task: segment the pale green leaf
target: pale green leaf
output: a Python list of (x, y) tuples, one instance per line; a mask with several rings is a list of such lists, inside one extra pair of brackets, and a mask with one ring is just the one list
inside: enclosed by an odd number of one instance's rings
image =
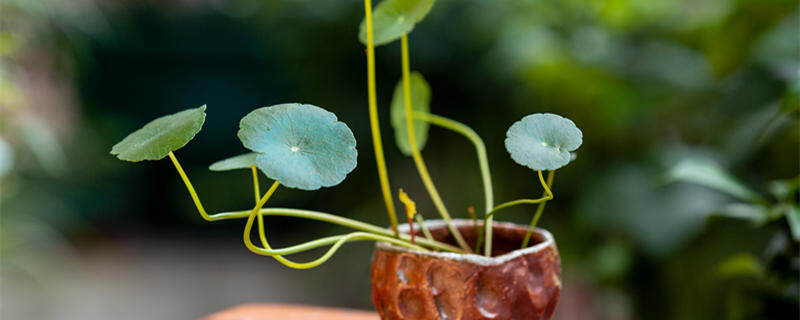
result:
[(785, 201), (791, 197), (794, 193), (800, 191), (800, 177), (796, 177), (791, 179), (781, 180), (775, 180), (771, 181), (768, 185), (768, 189), (771, 194), (779, 201)]
[(747, 187), (730, 174), (716, 162), (707, 158), (687, 158), (680, 162), (667, 173), (666, 178), (667, 183), (677, 181), (699, 184), (728, 194), (743, 200), (752, 201), (757, 201), (761, 199), (759, 195)]
[[(402, 36), (411, 32), (416, 24), (424, 19), (434, 4), (435, 0), (384, 0), (375, 7), (373, 14), (373, 42), (375, 46), (386, 44), (396, 40)], [(363, 19), (360, 26), (359, 39), (365, 46), (367, 42), (366, 23)]]
[(140, 129), (132, 133), (112, 147), (111, 154), (116, 155), (121, 160), (137, 162), (144, 160), (158, 160), (163, 158), (173, 151), (185, 146), (201, 129), (205, 119), (206, 105), (197, 108), (185, 110), (174, 114), (161, 117), (150, 122)]
[(548, 113), (544, 114), (539, 113), (526, 116), (521, 120), (516, 122), (509, 128), (505, 142), (506, 148), (515, 162), (535, 170), (555, 170), (569, 163), (572, 158), (571, 152), (576, 150), (582, 143), (582, 133), (572, 121), (558, 115)]
[[(395, 140), (402, 153), (408, 156), (412, 153), (411, 145), (409, 139), (405, 114), (404, 93), (402, 79), (396, 84), (391, 104), (390, 116), (391, 123), (395, 133)], [(417, 72), (413, 72), (410, 76), (411, 101), (412, 111), (419, 111), (427, 113), (430, 111), (431, 89), (421, 74)], [(428, 137), (429, 125), (427, 122), (419, 120), (413, 120), (414, 133), (417, 149), (422, 150), (426, 143)]]
[(209, 166), (209, 170), (214, 171), (224, 171), (240, 169), (248, 169), (256, 165), (256, 159), (257, 153), (247, 153), (228, 158), (223, 160), (218, 161)]
[(714, 215), (730, 218), (745, 220), (749, 221), (755, 225), (761, 225), (770, 220), (772, 214), (769, 208), (762, 205), (758, 205), (747, 203), (732, 203), (724, 206), (715, 212)]
[(351, 130), (332, 113), (312, 105), (291, 103), (259, 108), (246, 115), (241, 121), (238, 136), (245, 147), (257, 153), (256, 165), (264, 174), (288, 187), (311, 190), (337, 185), (343, 181), (347, 174), (355, 168), (357, 155), (355, 138)]
[(14, 151), (4, 139), (0, 136), (0, 178), (4, 177), (9, 173), (10, 173), (13, 168), (14, 164)]
[(792, 205), (786, 212), (786, 218), (791, 230), (792, 238), (796, 241), (800, 241), (800, 208), (796, 205)]

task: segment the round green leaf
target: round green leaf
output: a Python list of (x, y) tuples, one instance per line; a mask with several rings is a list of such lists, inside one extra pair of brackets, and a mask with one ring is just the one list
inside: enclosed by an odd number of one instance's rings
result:
[[(402, 78), (395, 87), (390, 110), (391, 121), (395, 134), (395, 140), (402, 153), (408, 156), (412, 153), (411, 145), (409, 140), (406, 119)], [(431, 89), (421, 74), (417, 72), (413, 72), (410, 76), (410, 83), (412, 111), (421, 111), (426, 113), (430, 111)], [(417, 149), (421, 151), (424, 147), (428, 137), (429, 125), (427, 122), (419, 120), (413, 120), (414, 132)]]
[(311, 190), (337, 185), (355, 168), (357, 155), (355, 138), (351, 130), (332, 113), (312, 105), (291, 103), (259, 108), (242, 118), (238, 135), (245, 147), (257, 153), (256, 166), (269, 177), (288, 187)]
[(509, 128), (505, 142), (506, 148), (515, 162), (535, 170), (555, 170), (569, 163), (571, 158), (570, 152), (576, 150), (582, 143), (582, 133), (572, 121), (558, 115), (546, 113), (548, 114), (532, 114), (515, 123)]
[[(385, 0), (377, 5), (373, 13), (373, 41), (375, 46), (387, 44), (398, 39), (405, 34), (410, 33), (414, 26), (424, 18), (433, 6), (435, 0)], [(366, 23), (364, 18), (360, 26), (359, 39), (363, 44), (367, 45)]]
[(209, 166), (209, 170), (214, 171), (225, 171), (239, 169), (248, 169), (256, 165), (256, 159), (257, 153), (246, 153), (218, 161)]
[(136, 162), (144, 160), (158, 160), (163, 158), (173, 151), (185, 146), (201, 129), (205, 119), (205, 105), (198, 108), (185, 110), (174, 114), (161, 117), (150, 122), (140, 129), (132, 133), (112, 147), (111, 154), (115, 155), (122, 160)]

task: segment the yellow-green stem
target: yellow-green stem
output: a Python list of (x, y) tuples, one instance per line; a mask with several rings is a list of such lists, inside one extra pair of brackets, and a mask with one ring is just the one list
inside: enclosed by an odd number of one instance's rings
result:
[[(417, 223), (420, 227), (427, 240), (433, 242), (435, 241), (427, 226), (425, 225), (425, 221), (420, 213), (417, 213), (415, 216)], [(413, 233), (413, 229), (409, 229), (412, 231)]]
[[(330, 223), (365, 232), (392, 237), (394, 235), (391, 231), (371, 224), (346, 218), (328, 213), (308, 210), (289, 208), (263, 208), (259, 212), (266, 216), (281, 216), (307, 219)], [(427, 241), (427, 239), (417, 239), (418, 245), (423, 245), (427, 247), (458, 253), (465, 253), (460, 248), (442, 242), (434, 241)], [(241, 211), (235, 211), (218, 213), (211, 216), (212, 221), (233, 219), (248, 218), (252, 210), (243, 210)], [(401, 233), (400, 239), (405, 240), (410, 240), (409, 234)]]
[(375, 73), (375, 59), (373, 35), (372, 9), (371, 0), (364, 0), (365, 12), (365, 19), (367, 38), (367, 66), (368, 98), (369, 110), (371, 133), (381, 189), (386, 208), (394, 235), (398, 236), (396, 212), (391, 191), (385, 160), (380, 130), (377, 108), (376, 86)]
[[(543, 189), (543, 196), (538, 199), (520, 199), (507, 202), (501, 204), (492, 209), (484, 218), (484, 225), (486, 225), (488, 220), (492, 218), (495, 213), (502, 209), (522, 204), (539, 204), (539, 208), (535, 217), (541, 214), (541, 209), (543, 209), (543, 204), (554, 198), (549, 186), (551, 185), (553, 177), (553, 171), (549, 171), (547, 183), (545, 181), (542, 172), (538, 171), (538, 177)], [(484, 228), (478, 235), (477, 246), (478, 248), (486, 238), (486, 247), (490, 247), (491, 237), (490, 239), (491, 233), (487, 232), (485, 238), (483, 230), (489, 230)]]
[[(454, 131), (466, 137), (475, 147), (484, 188), (485, 202), (485, 209), (484, 213), (487, 214), (493, 207), (493, 190), (487, 154), (485, 146), (481, 138), (469, 127), (459, 122), (440, 116), (424, 112), (414, 111), (413, 116), (415, 119), (422, 120), (434, 125)], [(487, 234), (491, 235), (491, 227), (493, 219), (491, 216), (483, 226), (487, 230)], [(488, 256), (491, 251), (491, 245), (487, 243), (488, 251), (484, 252)]]
[[(426, 251), (424, 248), (414, 245), (409, 244), (404, 241), (388, 237), (358, 232), (346, 235), (339, 238), (329, 250), (324, 255), (319, 258), (309, 262), (301, 263), (292, 261), (280, 255), (274, 254), (266, 238), (263, 221), (260, 211), (263, 206), (279, 186), (279, 182), (275, 181), (272, 186), (258, 202), (251, 212), (244, 230), (243, 239), (247, 248), (252, 252), (257, 254), (271, 256), (286, 266), (297, 269), (306, 269), (315, 267), (327, 261), (342, 245), (348, 241), (356, 238), (365, 239), (369, 239), (388, 242), (417, 250)], [(263, 246), (263, 249), (255, 246), (250, 239), (250, 235), (254, 218), (257, 214), (259, 218), (259, 236)]]
[(404, 94), (405, 112), (408, 137), (412, 152), (412, 156), (420, 176), (437, 209), (457, 243), (461, 248), (469, 252), (470, 248), (458, 230), (452, 223), (450, 216), (429, 174), (421, 154), (417, 147), (416, 139), (414, 133), (410, 86), (410, 67), (407, 35), (403, 35), (401, 39), (403, 88)]
[(213, 221), (218, 220), (213, 217), (209, 216), (202, 205), (196, 192), (193, 186), (189, 180), (182, 167), (173, 153), (171, 151), (168, 155), (182, 179), (198, 211), (203, 219), (207, 221)]
[[(543, 201), (545, 202), (540, 203), (536, 211), (528, 229), (524, 238), (521, 248), (525, 248), (527, 247), (533, 232), (544, 209), (547, 201)], [(548, 188), (545, 190), (549, 192), (553, 182), (554, 175), (554, 171), (550, 171), (548, 175), (547, 182)], [(550, 193), (551, 197), (552, 199), (552, 193)]]
[[(212, 215), (207, 214), (194, 188), (179, 162), (172, 152), (169, 156), (182, 179), (194, 202), (198, 211), (205, 220), (213, 221), (249, 217), (245, 229), (245, 234), (249, 236), (255, 216), (252, 212), (258, 212), (260, 237), (265, 248), (255, 247), (249, 237), (245, 236), (245, 243), (251, 251), (261, 255), (275, 256), (284, 255), (305, 251), (331, 244), (334, 244), (323, 256), (309, 263), (296, 263), (280, 257), (275, 258), (292, 268), (311, 268), (324, 262), (332, 256), (341, 245), (349, 241), (371, 240), (381, 241), (416, 250), (425, 251), (424, 245), (435, 249), (456, 252), (462, 252), (459, 248), (443, 243), (429, 239), (418, 241), (420, 245), (411, 245), (409, 241), (409, 236), (404, 234), (398, 239), (392, 238), (393, 233), (377, 226), (325, 213), (304, 210), (283, 208), (275, 208), (261, 209), (268, 199), (275, 191), (279, 184), (275, 182), (262, 199), (258, 198), (258, 183), (257, 170), (252, 170), (253, 175), (254, 189), (256, 196), (256, 204), (253, 210), (220, 213)], [(275, 215), (304, 218), (332, 223), (364, 231), (318, 239), (301, 244), (280, 249), (270, 249), (266, 239), (263, 224), (262, 215)]]
[(255, 204), (257, 204), (259, 200), (260, 194), (260, 187), (258, 177), (258, 173), (256, 165), (251, 167), (252, 174), (254, 191), (255, 199)]

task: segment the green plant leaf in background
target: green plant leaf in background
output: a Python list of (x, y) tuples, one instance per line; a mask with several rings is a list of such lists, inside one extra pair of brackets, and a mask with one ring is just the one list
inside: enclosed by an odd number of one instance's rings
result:
[[(407, 156), (411, 155), (412, 151), (409, 139), (405, 114), (405, 109), (402, 79), (396, 84), (391, 104), (391, 123), (395, 133), (395, 140), (401, 152)], [(420, 111), (426, 113), (430, 111), (431, 90), (428, 84), (422, 75), (417, 72), (413, 72), (410, 76), (411, 99), (412, 111)], [(428, 137), (429, 125), (426, 121), (414, 120), (413, 123), (415, 136), (418, 150), (423, 150)]]
[[(406, 34), (410, 33), (416, 23), (421, 22), (431, 9), (435, 1), (433, 0), (385, 0), (376, 6), (373, 15), (373, 41), (375, 46), (386, 44), (396, 40)], [(363, 44), (367, 45), (366, 23), (363, 19), (360, 26), (359, 39)]]
[(174, 114), (161, 117), (150, 122), (140, 129), (132, 133), (112, 147), (111, 154), (115, 155), (122, 160), (136, 162), (144, 160), (160, 160), (171, 152), (184, 146), (200, 131), (204, 122), (206, 105), (197, 108), (185, 110)]
[(791, 195), (800, 190), (800, 176), (792, 178), (783, 180), (775, 180), (771, 181), (768, 185), (768, 189), (770, 193), (774, 196), (776, 200), (780, 201), (784, 201), (788, 200)]
[(313, 105), (291, 103), (259, 108), (251, 112), (241, 120), (238, 135), (245, 147), (257, 153), (256, 166), (270, 178), (278, 181), (285, 186), (306, 190), (314, 190), (339, 184), (356, 166), (356, 141), (351, 130), (332, 113)]
[(762, 198), (755, 192), (747, 187), (730, 174), (716, 162), (707, 158), (687, 158), (681, 161), (666, 174), (666, 182), (687, 182), (701, 185), (721, 191), (740, 199), (748, 201), (761, 201)]
[(715, 214), (713, 215), (749, 221), (755, 225), (759, 226), (773, 219), (771, 210), (767, 207), (763, 205), (736, 202), (738, 203), (729, 203), (712, 213)]
[(256, 158), (258, 153), (250, 153), (242, 154), (218, 161), (214, 163), (209, 166), (209, 170), (214, 171), (224, 171), (240, 169), (248, 169), (256, 165)]
[(576, 150), (582, 143), (582, 133), (572, 121), (558, 115), (548, 113), (544, 114), (539, 113), (526, 116), (521, 120), (516, 122), (509, 128), (505, 142), (506, 148), (515, 162), (535, 170), (555, 170), (569, 163), (572, 157), (570, 152)]
[(750, 253), (743, 252), (731, 255), (723, 261), (717, 265), (717, 274), (720, 278), (727, 279), (749, 276), (750, 277), (760, 278), (764, 275), (765, 269), (763, 265), (759, 259)]
[(797, 205), (793, 205), (786, 211), (786, 218), (789, 225), (791, 231), (792, 237), (795, 241), (800, 241), (800, 209)]

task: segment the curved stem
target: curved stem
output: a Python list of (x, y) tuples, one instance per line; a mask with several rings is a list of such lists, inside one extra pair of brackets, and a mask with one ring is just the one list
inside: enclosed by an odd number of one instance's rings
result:
[(290, 247), (284, 249), (272, 250), (257, 248), (253, 252), (260, 255), (278, 257), (277, 254), (284, 254), (300, 252), (312, 249), (333, 243), (333, 245), (320, 257), (312, 261), (304, 263), (294, 263), (288, 266), (297, 269), (306, 269), (315, 267), (325, 262), (332, 257), (339, 248), (345, 243), (364, 240), (369, 240), (387, 242), (414, 250), (427, 251), (426, 249), (389, 236), (383, 236), (362, 232), (354, 232), (349, 234), (329, 237), (308, 242), (301, 245)]
[(479, 164), (484, 189), (485, 199), (485, 212), (489, 212), (494, 207), (493, 198), (493, 190), (489, 165), (485, 144), (477, 133), (466, 125), (451, 119), (446, 118), (441, 116), (419, 111), (413, 111), (413, 119), (421, 120), (440, 127), (451, 130), (462, 135), (468, 139), (475, 147)]
[[(520, 199), (507, 202), (501, 204), (492, 209), (484, 218), (484, 226), (486, 225), (488, 220), (492, 218), (495, 213), (502, 209), (522, 204), (539, 204), (539, 208), (537, 208), (537, 212), (534, 216), (534, 220), (538, 220), (538, 216), (540, 216), (543, 209), (543, 204), (554, 198), (549, 186), (552, 184), (553, 174), (554, 171), (550, 171), (548, 175), (548, 181), (545, 182), (542, 172), (538, 171), (539, 180), (544, 190), (542, 198), (534, 199)], [(478, 242), (477, 246), (480, 246), (484, 240), (483, 230), (486, 230), (486, 247), (489, 248), (488, 254), (491, 254), (491, 234), (488, 229), (484, 228), (478, 233)], [(532, 228), (528, 230), (531, 232)]]
[[(249, 235), (255, 215), (252, 213), (257, 212), (260, 219), (265, 215), (286, 216), (312, 219), (332, 223), (365, 231), (323, 238), (307, 242), (302, 244), (280, 249), (270, 249), (264, 235), (262, 239), (267, 249), (255, 247), (249, 237), (245, 236), (245, 243), (251, 251), (258, 254), (274, 256), (283, 263), (292, 267), (301, 268), (309, 268), (325, 262), (341, 245), (348, 241), (369, 240), (382, 241), (417, 250), (425, 251), (424, 246), (411, 246), (408, 242), (409, 236), (405, 234), (401, 235), (401, 240), (395, 239), (392, 232), (374, 225), (325, 213), (305, 210), (282, 208), (276, 208), (260, 209), (279, 186), (277, 180), (261, 199), (256, 198), (256, 205), (253, 210), (226, 212), (210, 215), (206, 212), (191, 182), (174, 154), (170, 151), (169, 156), (186, 186), (199, 212), (204, 220), (211, 221), (234, 219), (248, 217), (248, 222), (245, 228), (246, 235)], [(295, 263), (277, 255), (291, 254), (316, 248), (333, 243), (335, 248), (330, 249), (326, 255), (310, 263)], [(461, 253), (459, 248), (443, 243), (426, 239), (420, 239), (419, 243), (436, 249)], [(257, 170), (253, 169), (254, 192), (259, 192)], [(263, 235), (263, 221), (259, 222), (261, 234)]]
[[(259, 235), (265, 250), (272, 250), (266, 239), (262, 215), (260, 214), (260, 210), (266, 202), (274, 193), (280, 184), (278, 181), (275, 181), (271, 187), (257, 203), (251, 212), (245, 227), (243, 235), (243, 239), (246, 247), (252, 252), (259, 254), (261, 248), (256, 247), (251, 241), (250, 237), (253, 221), (257, 214), (259, 218)], [(300, 263), (289, 260), (280, 255), (270, 255), (281, 263), (289, 267), (299, 269), (307, 269), (318, 265), (327, 260), (327, 258), (321, 261), (314, 261), (307, 263)], [(337, 249), (340, 244), (338, 246), (334, 245)]]
[[(289, 208), (263, 208), (259, 212), (266, 216), (283, 216), (307, 219), (330, 223), (370, 233), (387, 236), (393, 236), (392, 231), (371, 224), (327, 213), (308, 210)], [(417, 239), (417, 244), (450, 252), (463, 253), (465, 252), (459, 248), (439, 241), (427, 241), (427, 239)], [(251, 210), (225, 212), (212, 215), (211, 218), (215, 220), (223, 220), (245, 218), (249, 217)], [(408, 234), (400, 233), (400, 239), (407, 240), (411, 240)]]
[[(275, 181), (272, 186), (258, 202), (251, 212), (245, 227), (243, 238), (246, 246), (251, 252), (258, 254), (271, 256), (286, 266), (297, 269), (306, 269), (315, 267), (325, 262), (345, 243), (349, 240), (356, 238), (384, 241), (417, 250), (426, 251), (424, 248), (414, 245), (408, 244), (407, 242), (389, 237), (359, 232), (352, 233), (344, 236), (335, 241), (334, 245), (321, 257), (312, 261), (303, 263), (295, 262), (275, 253), (271, 248), (265, 236), (264, 226), (260, 209), (277, 189), (279, 182)], [(264, 248), (258, 248), (251, 242), (250, 235), (253, 222), (256, 215), (259, 217), (259, 233), (260, 239)], [(333, 239), (329, 237), (312, 243), (319, 245)], [(304, 245), (308, 246), (308, 242)]]
[(416, 139), (414, 132), (411, 103), (410, 80), (410, 67), (407, 35), (403, 35), (401, 39), (402, 61), (402, 71), (405, 111), (408, 138), (412, 153), (412, 157), (414, 161), (422, 181), (431, 197), (433, 202), (459, 246), (466, 251), (471, 251), (469, 246), (452, 223), (450, 216), (429, 174), (421, 154), (417, 147)]
[[(476, 150), (484, 188), (485, 202), (485, 213), (488, 217), (485, 221), (483, 228), (486, 230), (487, 237), (491, 238), (492, 232), (492, 226), (493, 218), (487, 215), (494, 206), (493, 199), (493, 190), (485, 145), (481, 138), (469, 127), (459, 122), (440, 116), (428, 113), (415, 111), (413, 115), (414, 118), (454, 131), (464, 136), (472, 142)], [(491, 252), (491, 243), (487, 242), (485, 253), (486, 256), (489, 256)], [(476, 244), (476, 251), (478, 249)]]
[[(532, 220), (524, 238), (521, 248), (527, 247), (531, 237), (534, 229), (546, 205), (546, 201), (541, 203), (540, 203)], [(552, 186), (554, 175), (554, 171), (550, 171), (548, 175), (547, 182), (547, 186), (550, 187)], [(549, 188), (545, 189), (547, 190), (552, 199), (552, 193), (549, 193)]]
[(369, 110), (371, 133), (381, 189), (383, 197), (392, 228), (396, 237), (399, 235), (397, 228), (398, 223), (387, 172), (384, 155), (377, 110), (376, 84), (375, 75), (375, 58), (373, 36), (373, 32), (372, 9), (371, 0), (364, 0), (365, 12), (365, 19), (367, 38), (367, 66), (368, 98)]
[(207, 221), (212, 221), (219, 220), (225, 218), (220, 218), (209, 216), (205, 210), (194, 188), (174, 154), (172, 151), (168, 155), (182, 179), (198, 211), (203, 219)]

